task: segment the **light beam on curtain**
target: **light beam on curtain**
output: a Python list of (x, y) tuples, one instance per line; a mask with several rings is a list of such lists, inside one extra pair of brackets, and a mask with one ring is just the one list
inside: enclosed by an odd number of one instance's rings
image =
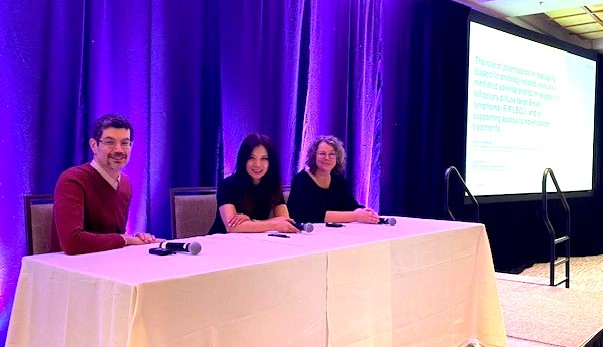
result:
[(1, 1), (0, 6), (0, 108), (0, 143), (2, 147), (0, 160), (0, 345), (5, 341), (9, 317), (22, 256), (26, 253), (23, 195), (52, 193), (58, 175), (67, 163), (83, 156), (82, 147), (77, 144), (82, 129), (77, 117), (77, 99), (80, 76), (83, 7), (81, 3), (24, 1)]
[(380, 137), (381, 93), (381, 52), (383, 44), (381, 33), (381, 0), (370, 1), (330, 2), (312, 1), (310, 12), (311, 17), (309, 70), (308, 87), (301, 148), (303, 149), (298, 168), (302, 169), (305, 162), (305, 149), (317, 135), (332, 134), (343, 140), (348, 154), (347, 176), (354, 184), (355, 194), (359, 201), (376, 209), (379, 209), (379, 169), (378, 164), (380, 156), (380, 143), (376, 142)]

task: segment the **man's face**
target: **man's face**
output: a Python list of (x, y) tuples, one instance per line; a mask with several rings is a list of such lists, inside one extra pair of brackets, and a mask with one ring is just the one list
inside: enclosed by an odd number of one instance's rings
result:
[(130, 140), (130, 129), (118, 128), (109, 127), (109, 128), (104, 129), (99, 142), (97, 143), (95, 139), (90, 139), (89, 143), (94, 154), (95, 161), (106, 171), (110, 174), (117, 175), (128, 162), (132, 144)]

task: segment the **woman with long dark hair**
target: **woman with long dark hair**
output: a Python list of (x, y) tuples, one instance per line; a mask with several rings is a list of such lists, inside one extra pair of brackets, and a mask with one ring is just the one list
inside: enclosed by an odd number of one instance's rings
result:
[[(295, 232), (299, 231), (292, 225), (293, 220), (289, 217), (289, 213), (283, 197), (279, 162), (278, 157), (271, 140), (265, 135), (254, 133), (249, 135), (242, 141), (237, 155), (236, 168), (234, 173), (219, 183), (217, 193), (218, 214), (209, 234), (232, 232), (262, 232), (272, 230), (283, 232)], [(275, 217), (270, 218), (271, 211)]]

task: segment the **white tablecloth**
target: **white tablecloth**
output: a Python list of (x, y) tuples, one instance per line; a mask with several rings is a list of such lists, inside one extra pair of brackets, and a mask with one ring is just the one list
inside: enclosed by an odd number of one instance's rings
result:
[(310, 234), (292, 234), (290, 238), (271, 237), (266, 234), (228, 234), (185, 239), (201, 243), (203, 248), (199, 255), (179, 254), (162, 257), (149, 254), (146, 250), (157, 245), (131, 246), (115, 250), (77, 256), (56, 253), (24, 257), (9, 327), (7, 346), (18, 346), (359, 346), (466, 346), (469, 339), (478, 338), (483, 346), (505, 346), (506, 340), (489, 245), (484, 226), (480, 224), (404, 218), (398, 217), (396, 226), (351, 223), (342, 228), (328, 228), (319, 223)]

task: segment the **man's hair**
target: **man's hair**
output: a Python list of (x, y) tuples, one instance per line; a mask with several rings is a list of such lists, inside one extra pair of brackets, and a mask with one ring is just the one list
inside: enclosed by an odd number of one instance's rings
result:
[(128, 119), (120, 115), (114, 114), (107, 114), (98, 118), (93, 125), (92, 136), (97, 142), (101, 139), (102, 134), (104, 130), (110, 127), (120, 129), (126, 129), (130, 130), (130, 141), (133, 141), (133, 129), (131, 124)]
[(336, 137), (332, 135), (321, 135), (316, 138), (311, 144), (308, 148), (306, 158), (306, 165), (312, 174), (315, 174), (317, 169), (316, 159), (318, 146), (323, 142), (332, 147), (337, 152), (336, 164), (333, 170), (335, 174), (343, 174), (345, 169), (345, 165), (346, 155), (343, 145), (342, 141)]

